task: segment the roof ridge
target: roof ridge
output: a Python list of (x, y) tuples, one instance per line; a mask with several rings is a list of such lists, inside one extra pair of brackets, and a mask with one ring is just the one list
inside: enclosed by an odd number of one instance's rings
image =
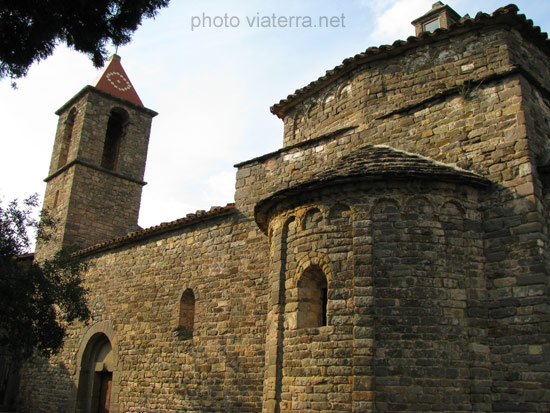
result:
[(335, 161), (334, 168), (331, 170), (322, 171), (312, 176), (312, 178), (321, 178), (334, 172), (337, 167), (338, 163), (347, 163), (348, 160), (357, 159), (364, 160), (371, 165), (379, 164), (386, 164), (390, 162), (387, 158), (381, 162), (370, 159), (365, 159), (364, 152), (373, 149), (387, 149), (391, 155), (400, 154), (405, 161), (407, 158), (410, 160), (422, 161), (435, 167), (447, 169), (450, 171), (449, 172), (453, 171), (461, 175), (467, 175), (477, 179), (486, 180), (482, 175), (460, 167), (453, 163), (445, 163), (417, 153), (395, 148), (391, 146), (382, 144), (367, 144), (361, 146), (351, 153), (342, 156)]
[(435, 165), (444, 167), (448, 167), (457, 170), (455, 171), (476, 175), (481, 178), (483, 177), (476, 173), (466, 169), (462, 168), (455, 163), (447, 163), (436, 160), (417, 153), (395, 148), (388, 145), (378, 144), (380, 145), (371, 145), (374, 147), (385, 147), (395, 152), (400, 152), (407, 155), (407, 156), (411, 156), (416, 157), (434, 164)]

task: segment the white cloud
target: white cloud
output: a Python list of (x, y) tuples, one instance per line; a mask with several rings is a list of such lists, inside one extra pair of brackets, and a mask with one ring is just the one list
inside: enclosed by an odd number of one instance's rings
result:
[(360, 7), (364, 7), (369, 9), (373, 12), (377, 14), (380, 14), (385, 10), (392, 6), (393, 1), (389, 0), (357, 0), (358, 4)]
[(421, 16), (430, 10), (434, 0), (398, 0), (391, 2), (387, 2), (392, 5), (384, 9), (380, 14), (376, 16), (376, 23), (375, 28), (370, 35), (373, 44), (390, 44), (399, 39), (404, 40), (415, 34), (411, 21)]
[(222, 171), (215, 175), (208, 177), (207, 184), (204, 195), (215, 201), (213, 205), (224, 206), (228, 203), (234, 202), (235, 180), (236, 172), (232, 169), (227, 171)]

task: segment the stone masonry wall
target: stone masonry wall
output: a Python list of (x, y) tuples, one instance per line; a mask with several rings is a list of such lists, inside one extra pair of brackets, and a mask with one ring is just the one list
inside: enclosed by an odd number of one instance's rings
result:
[[(256, 230), (255, 224), (234, 213), (228, 217), (215, 219), (90, 257), (86, 283), (92, 292), (89, 298), (93, 313), (90, 325), (73, 327), (62, 352), (48, 363), (33, 360), (34, 370), (28, 370), (21, 380), (26, 384), (22, 391), (23, 400), (33, 400), (35, 404), (26, 406), (22, 411), (33, 412), (52, 412), (63, 406), (75, 406), (78, 357), (85, 345), (82, 338), (99, 323), (111, 323), (114, 336), (112, 345), (118, 349), (118, 369), (114, 378), (111, 403), (112, 412), (181, 411), (222, 411), (243, 412), (260, 410), (263, 378), (266, 306), (266, 247), (265, 236)], [(183, 292), (189, 288), (193, 290), (196, 301), (193, 339), (187, 340), (177, 335), (179, 302)]]
[(486, 325), (474, 309), (483, 309), (485, 282), (483, 275), (483, 244), (476, 192), (467, 188), (442, 187), (439, 193), (425, 186), (411, 194), (402, 188), (383, 191), (383, 197), (375, 202), (372, 210), (374, 301), (375, 358), (374, 362), (375, 384), (375, 411), (421, 411), (426, 409), (451, 412), (487, 410), (490, 402), (488, 379), (490, 367)]
[[(277, 284), (281, 276), (284, 284), (282, 303), (278, 303), (273, 294), (270, 303), (273, 307), (267, 322), (277, 324), (277, 317), (283, 317), (281, 328), (282, 338), (277, 344), (280, 355), (274, 370), (267, 366), (269, 372), (276, 370), (276, 375), (266, 377), (265, 398), (270, 385), (274, 385), (274, 398), (281, 411), (351, 411), (353, 386), (349, 379), (352, 375), (353, 347), (353, 309), (351, 302), (353, 295), (353, 264), (351, 226), (351, 211), (347, 205), (332, 202), (328, 204), (316, 203), (294, 209), (278, 217), (274, 226), (281, 234), (275, 238), (281, 242), (273, 247), (280, 250), (282, 273), (274, 272), (272, 284)], [(302, 327), (299, 322), (304, 313), (300, 311), (300, 295), (297, 288), (305, 271), (314, 266), (322, 269), (327, 279), (328, 285), (327, 325), (322, 327)], [(285, 314), (276, 314), (277, 305), (282, 305)], [(264, 409), (270, 405), (269, 397), (264, 403)]]
[(118, 161), (114, 171), (138, 181), (143, 181), (152, 118), (155, 114), (148, 110), (115, 98), (95, 90), (91, 90), (87, 96), (87, 101), (85, 109), (85, 119), (79, 144), (79, 158), (95, 165), (101, 166), (102, 156), (108, 121), (111, 111), (116, 108), (120, 108), (128, 113), (129, 119), (121, 143)]
[(37, 241), (35, 256), (37, 260), (52, 256), (58, 250), (58, 246), (63, 244), (63, 235), (69, 209), (70, 192), (74, 175), (74, 168), (63, 174), (57, 176), (50, 180), (46, 188), (46, 192), (44, 198), (43, 209), (47, 209), (51, 218), (55, 220), (56, 226), (47, 232), (52, 236), (51, 242), (46, 243), (41, 240)]
[[(266, 380), (264, 388), (264, 411), (407, 411), (419, 411), (436, 406), (437, 411), (477, 411), (486, 409), (490, 402), (489, 360), (486, 322), (478, 317), (484, 301), (483, 246), (477, 190), (452, 184), (417, 182), (413, 185), (397, 182), (350, 183), (347, 187), (328, 188), (321, 193), (308, 193), (279, 208), (270, 221), (270, 237), (272, 245), (268, 322), (269, 328), (266, 343)], [(328, 280), (327, 326), (315, 328), (299, 328), (296, 323), (297, 285), (304, 271), (313, 264), (323, 268)], [(471, 387), (485, 390), (472, 394)]]
[[(336, 160), (366, 143), (384, 145), (418, 154), (473, 171), (495, 183), (480, 199), (484, 236), (486, 284), (480, 287), (476, 305), (468, 311), (476, 314), (477, 324), (491, 320), (488, 337), (477, 347), (482, 365), (489, 357), (494, 363), (490, 373), (486, 366), (476, 372), (479, 376), (472, 403), (482, 408), (499, 410), (535, 409), (548, 401), (543, 389), (548, 376), (547, 367), (535, 367), (541, 361), (547, 366), (547, 349), (544, 342), (547, 331), (548, 286), (545, 218), (536, 197), (535, 160), (546, 143), (548, 126), (541, 124), (541, 116), (546, 117), (547, 105), (542, 103), (548, 94), (539, 67), (546, 65), (547, 58), (514, 30), (493, 28), (474, 36), (458, 37), (410, 50), (397, 57), (372, 62), (342, 80), (342, 84), (351, 84), (351, 100), (344, 105), (351, 113), (334, 123), (335, 113), (316, 116), (311, 108), (307, 129), (293, 128), (293, 111), (285, 117), (285, 149), (238, 165), (236, 200), (257, 202), (272, 194), (309, 179), (319, 170), (319, 165), (329, 169)], [(371, 99), (360, 116), (355, 116), (365, 99)], [(499, 391), (490, 393), (487, 389), (490, 381)], [(319, 102), (327, 90), (323, 90), (314, 97)], [(297, 104), (295, 111), (300, 111), (308, 102)], [(545, 97), (534, 99), (528, 96), (537, 94)]]
[[(519, 75), (512, 71), (507, 43), (507, 31), (494, 30), (474, 36), (465, 35), (412, 49), (392, 58), (376, 60), (355, 71), (351, 91), (357, 102), (352, 105), (354, 114), (360, 111), (359, 122), (352, 121), (355, 115), (344, 117), (349, 120), (324, 125), (320, 120), (318, 128), (307, 128), (309, 134), (302, 139), (289, 141), (285, 131), (285, 149), (238, 165), (236, 202), (254, 202), (288, 186), (290, 182), (296, 183), (307, 179), (322, 164), (327, 168), (340, 157), (367, 143), (388, 145), (394, 148), (420, 154), (445, 163), (456, 164), (495, 181), (513, 181), (520, 164), (528, 163), (527, 142), (520, 112), (521, 90), (519, 86)], [(507, 157), (515, 159), (509, 168), (498, 169), (494, 163), (505, 164)], [(502, 145), (508, 144), (516, 153), (505, 153)], [(471, 85), (459, 86), (475, 79), (480, 81)], [(365, 89), (368, 85), (373, 86), (370, 94)], [(358, 102), (364, 102), (365, 109), (361, 109)], [(285, 126), (291, 117), (290, 113), (285, 119)], [(459, 53), (459, 58), (452, 57), (454, 52)], [(300, 103), (295, 110), (299, 110), (304, 104)], [(353, 86), (357, 82), (356, 95)]]
[(335, 81), (334, 85), (325, 88), (298, 104), (284, 116), (285, 130), (284, 147), (289, 146), (352, 125), (368, 124), (380, 116), (422, 101), (444, 91), (461, 85), (468, 81), (477, 80), (509, 69), (510, 61), (509, 46), (507, 42), (510, 35), (504, 31), (495, 29), (473, 35), (470, 31), (463, 35), (416, 47), (398, 54), (383, 49), (368, 62), (342, 78)]
[(108, 175), (104, 172), (78, 164), (74, 166), (73, 190), (69, 202), (69, 210), (67, 216), (67, 223), (63, 242), (65, 246), (75, 244), (85, 247), (120, 236), (123, 236), (138, 229), (137, 223), (142, 191), (142, 184), (114, 175)]

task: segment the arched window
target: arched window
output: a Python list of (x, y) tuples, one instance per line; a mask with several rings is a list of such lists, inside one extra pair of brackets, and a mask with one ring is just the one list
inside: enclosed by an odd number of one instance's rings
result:
[(191, 339), (193, 336), (194, 321), (195, 311), (195, 299), (193, 291), (190, 289), (186, 289), (182, 295), (180, 300), (180, 304), (178, 326), (178, 334), (181, 338), (186, 339)]
[(319, 266), (313, 266), (305, 270), (298, 282), (298, 309), (297, 328), (320, 327), (327, 325), (327, 306), (328, 302), (327, 287), (327, 278)]
[(101, 166), (107, 169), (114, 170), (116, 169), (119, 156), (120, 147), (122, 139), (124, 136), (126, 127), (129, 119), (128, 115), (124, 110), (115, 108), (111, 111), (107, 126), (107, 130), (104, 145), (102, 160)]
[(61, 168), (67, 163), (68, 155), (72, 138), (73, 131), (76, 114), (76, 109), (72, 108), (67, 117), (64, 123), (63, 133), (62, 138), (59, 155), (57, 169)]

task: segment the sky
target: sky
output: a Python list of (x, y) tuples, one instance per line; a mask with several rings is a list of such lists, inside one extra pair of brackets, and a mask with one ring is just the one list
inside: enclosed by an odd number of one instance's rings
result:
[[(188, 213), (233, 202), (236, 170), (233, 165), (279, 149), (283, 140), (283, 122), (269, 112), (269, 107), (319, 77), (345, 59), (374, 46), (386, 45), (415, 34), (410, 22), (430, 10), (434, 0), (172, 0), (171, 6), (161, 11), (155, 19), (145, 20), (134, 35), (131, 43), (118, 49), (122, 64), (145, 106), (159, 113), (153, 120), (141, 207), (139, 225), (145, 228), (184, 217)], [(0, 200), (4, 204), (15, 198), (22, 199), (36, 192), (43, 197), (57, 124), (57, 117), (54, 112), (85, 86), (94, 82), (99, 74), (88, 57), (59, 45), (53, 55), (33, 66), (26, 77), (17, 81), (17, 89), (11, 88), (9, 79), (0, 80)], [(545, 32), (550, 32), (550, 2), (539, 0), (519, 0), (514, 3)], [(448, 3), (460, 15), (469, 14), (472, 18), (480, 11), (489, 13), (509, 3), (490, 0), (454, 0)], [(331, 27), (306, 28), (308, 17), (317, 23), (321, 17), (332, 23)], [(273, 16), (286, 18), (287, 27), (273, 27)], [(270, 22), (269, 28), (257, 24), (261, 17)]]

